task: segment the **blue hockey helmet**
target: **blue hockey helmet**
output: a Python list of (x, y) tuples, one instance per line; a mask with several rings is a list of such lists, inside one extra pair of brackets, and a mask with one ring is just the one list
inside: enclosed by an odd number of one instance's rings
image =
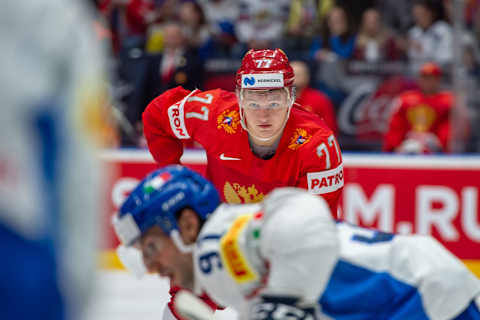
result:
[(114, 228), (118, 237), (125, 246), (130, 246), (154, 225), (158, 225), (166, 234), (170, 236), (179, 249), (185, 252), (192, 251), (180, 239), (176, 216), (180, 210), (187, 207), (193, 209), (201, 220), (205, 220), (217, 207), (221, 203), (218, 193), (213, 185), (199, 174), (181, 165), (170, 165), (153, 172), (143, 179), (131, 193), (120, 209), (113, 221)]

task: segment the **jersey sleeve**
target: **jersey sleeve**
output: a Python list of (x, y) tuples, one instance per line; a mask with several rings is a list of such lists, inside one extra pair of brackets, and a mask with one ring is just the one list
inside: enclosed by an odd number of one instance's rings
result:
[(153, 100), (146, 108), (142, 116), (144, 129), (144, 134), (147, 141), (148, 147), (153, 157), (159, 165), (164, 165), (178, 163), (183, 152), (183, 148), (182, 143), (172, 131), (168, 119), (168, 110), (170, 106), (178, 106), (181, 101), (190, 93), (179, 86), (178, 87), (167, 91)]
[[(449, 93), (445, 93), (440, 95), (439, 99), (441, 104), (447, 106), (446, 108), (447, 110), (444, 115), (437, 127), (434, 133), (438, 138), (442, 147), (443, 151), (450, 152), (452, 151), (452, 147), (449, 143), (452, 135), (452, 107), (454, 104), (454, 97)], [(465, 139), (468, 137), (469, 125), (464, 112), (460, 109), (457, 114), (457, 121), (461, 121), (462, 125), (460, 128), (456, 128), (457, 139)]]
[(196, 141), (206, 148), (211, 144), (212, 139), (209, 138), (210, 130), (204, 127), (214, 125), (216, 110), (220, 109), (227, 104), (235, 103), (234, 95), (221, 90), (215, 90), (203, 92), (199, 90), (189, 91), (179, 87), (167, 91), (155, 99), (148, 105), (143, 114), (144, 131), (148, 146), (150, 151), (157, 163), (164, 165), (175, 163), (179, 163), (181, 155), (183, 154), (183, 142), (192, 139)]
[(342, 155), (339, 144), (331, 130), (319, 132), (313, 136), (311, 141), (305, 147), (302, 151), (302, 172), (300, 172), (300, 177), (295, 186), (301, 188), (309, 190), (310, 193), (318, 195), (325, 199), (329, 205), (332, 215), (335, 217), (337, 213), (339, 200), (344, 184)]
[(396, 236), (393, 242), (391, 267), (393, 275), (407, 283), (413, 283), (417, 288), (421, 296), (423, 306), (428, 316), (432, 319), (452, 319), (466, 307), (474, 297), (480, 295), (480, 281), (465, 266), (460, 260), (447, 250), (435, 239), (429, 236), (419, 235), (412, 236)]
[(339, 255), (339, 243), (335, 223), (329, 212), (326, 203), (319, 198), (299, 189), (287, 188), (279, 188), (266, 198), (264, 205), (264, 221), (261, 231), (261, 238), (260, 251), (263, 258), (268, 261), (269, 267), (267, 285), (261, 292), (261, 296), (286, 296), (298, 298), (302, 303), (307, 304), (315, 303), (326, 287)]
[(393, 113), (390, 119), (388, 129), (385, 134), (384, 139), (383, 150), (387, 152), (393, 152), (399, 146), (400, 146), (405, 137), (408, 126), (407, 121), (405, 117), (402, 99), (400, 96), (394, 103)]
[(439, 125), (435, 133), (439, 140), (443, 151), (451, 151), (451, 147), (449, 145), (449, 139), (451, 136), (451, 125), (450, 121), (444, 121), (443, 123), (439, 124)]

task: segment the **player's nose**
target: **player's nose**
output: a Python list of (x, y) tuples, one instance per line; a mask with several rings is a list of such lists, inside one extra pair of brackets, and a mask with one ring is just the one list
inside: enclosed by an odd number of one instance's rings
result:
[(271, 111), (270, 109), (265, 106), (263, 106), (258, 110), (257, 117), (259, 117), (261, 119), (268, 119), (270, 117)]
[(146, 268), (149, 273), (156, 273), (158, 268), (157, 268), (156, 264), (157, 264), (153, 258), (149, 256), (145, 256), (144, 254), (143, 259), (143, 261)]

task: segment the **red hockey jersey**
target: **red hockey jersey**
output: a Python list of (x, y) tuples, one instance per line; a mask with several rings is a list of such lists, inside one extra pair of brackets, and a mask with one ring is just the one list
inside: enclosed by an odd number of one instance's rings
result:
[(384, 139), (384, 151), (394, 151), (406, 138), (408, 134), (413, 132), (426, 133), (432, 133), (437, 137), (442, 147), (443, 151), (449, 151), (447, 147), (450, 133), (450, 115), (453, 104), (453, 95), (448, 92), (442, 92), (432, 95), (425, 95), (419, 90), (404, 92), (399, 96), (395, 109), (390, 121), (388, 130)]
[(261, 201), (266, 194), (276, 187), (285, 186), (293, 186), (308, 189), (311, 193), (323, 196), (329, 204), (334, 215), (337, 211), (338, 199), (344, 184), (342, 158), (339, 146), (331, 130), (315, 115), (295, 107), (292, 110), (275, 154), (271, 159), (265, 160), (254, 155), (250, 149), (248, 134), (241, 126), (239, 108), (235, 94), (219, 89), (204, 92), (197, 90), (193, 92), (178, 87), (165, 92), (150, 103), (143, 114), (144, 131), (150, 152), (160, 165), (179, 163), (183, 150), (182, 140), (191, 138), (201, 144), (207, 152), (207, 178), (214, 183), (224, 201), (231, 203), (245, 203)]

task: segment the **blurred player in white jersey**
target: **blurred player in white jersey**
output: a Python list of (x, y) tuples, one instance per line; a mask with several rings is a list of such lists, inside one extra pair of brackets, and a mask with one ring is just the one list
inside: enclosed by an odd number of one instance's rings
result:
[(102, 121), (102, 107), (105, 97), (102, 54), (94, 34), (90, 14), (82, 1), (59, 0), (2, 1), (0, 12), (0, 93), (1, 100), (0, 131), (0, 250), (2, 257), (0, 267), (0, 320), (76, 319), (85, 307), (84, 303), (91, 286), (96, 263), (97, 230), (99, 210), (99, 166), (92, 143), (101, 135)]
[[(170, 278), (171, 285), (189, 289), (199, 296), (206, 294), (218, 305), (235, 307), (243, 319), (317, 319), (323, 317), (339, 319), (480, 319), (480, 281), (455, 257), (431, 237), (395, 235), (335, 222), (325, 201), (300, 189), (282, 188), (274, 190), (262, 203), (239, 205), (219, 204), (219, 197), (212, 184), (189, 169), (179, 166), (169, 166), (152, 173), (135, 188), (114, 219), (115, 231), (125, 247), (141, 249), (145, 270)], [(193, 313), (193, 319), (208, 319), (209, 308), (196, 309), (194, 301), (181, 299), (179, 294), (175, 307), (182, 317)], [(136, 264), (135, 272), (142, 272), (141, 264)], [(132, 268), (134, 260), (124, 263)]]

